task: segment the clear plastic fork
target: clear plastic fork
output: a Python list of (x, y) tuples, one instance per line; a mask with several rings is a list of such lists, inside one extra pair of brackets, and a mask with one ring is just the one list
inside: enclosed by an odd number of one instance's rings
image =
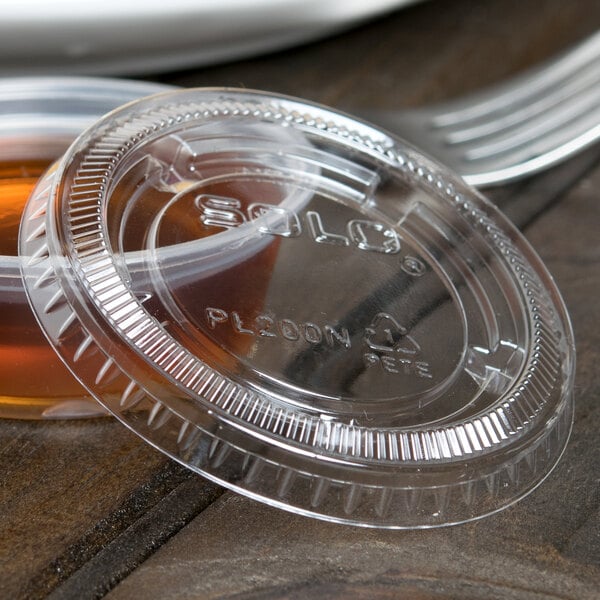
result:
[(401, 111), (371, 112), (364, 115), (371, 121), (383, 126), (417, 146), (460, 174), (472, 185), (483, 186), (519, 179), (560, 162), (589, 146), (600, 138), (600, 31), (564, 54), (540, 67), (499, 85), (454, 101), (413, 110)]

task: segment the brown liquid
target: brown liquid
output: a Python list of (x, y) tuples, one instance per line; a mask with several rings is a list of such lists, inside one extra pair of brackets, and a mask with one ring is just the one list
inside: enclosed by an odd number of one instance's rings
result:
[[(94, 401), (74, 378), (57, 356), (42, 333), (29, 307), (23, 289), (22, 296), (17, 292), (16, 303), (0, 296), (0, 417), (11, 418), (63, 418), (88, 416), (103, 412), (100, 406)], [(0, 162), (0, 256), (16, 256), (18, 252), (18, 234), (21, 217), (25, 204), (37, 181), (47, 168), (49, 161), (43, 160)]]
[(0, 163), (0, 255), (17, 256), (17, 248), (19, 225), (25, 204), (37, 181), (49, 165), (48, 161), (38, 160), (37, 161)]

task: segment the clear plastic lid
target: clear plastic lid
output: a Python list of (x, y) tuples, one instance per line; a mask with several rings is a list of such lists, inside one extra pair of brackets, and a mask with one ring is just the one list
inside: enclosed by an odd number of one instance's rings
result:
[(164, 94), (130, 104), (94, 125), (38, 184), (23, 216), (20, 244), (26, 288), (41, 325), (66, 364), (94, 396), (140, 436), (184, 465), (234, 490), (291, 511), (358, 525), (400, 528), (436, 526), (471, 520), (501, 509), (531, 491), (558, 461), (571, 427), (574, 348), (568, 316), (551, 278), (525, 240), (490, 203), (452, 174), (389, 134), (320, 106), (259, 92), (210, 89)]

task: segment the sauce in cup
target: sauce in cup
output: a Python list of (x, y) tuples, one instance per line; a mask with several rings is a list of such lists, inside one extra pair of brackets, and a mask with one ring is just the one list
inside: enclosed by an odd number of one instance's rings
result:
[(29, 307), (21, 281), (17, 248), (20, 219), (25, 204), (36, 182), (50, 164), (48, 159), (29, 160), (0, 162), (0, 389), (0, 417), (11, 418), (69, 418), (100, 415), (106, 413), (87, 393), (67, 369), (48, 343)]

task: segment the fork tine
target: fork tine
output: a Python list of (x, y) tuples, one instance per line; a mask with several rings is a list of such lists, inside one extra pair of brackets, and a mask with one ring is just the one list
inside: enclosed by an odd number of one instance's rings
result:
[(561, 145), (554, 146), (550, 151), (521, 160), (511, 160), (508, 156), (502, 161), (492, 161), (486, 170), (478, 169), (472, 172), (465, 172), (464, 179), (473, 186), (485, 186), (501, 182), (515, 180), (542, 170), (558, 163), (580, 150), (589, 146), (600, 138), (600, 125), (596, 119), (595, 124), (577, 136), (566, 136), (567, 140)]
[[(530, 140), (500, 154), (474, 157), (466, 154), (463, 158), (466, 163), (480, 164), (487, 163), (497, 169), (505, 168), (510, 165), (515, 165), (536, 159), (545, 160), (544, 164), (552, 164), (552, 154), (562, 152), (562, 157), (570, 147), (580, 148), (584, 140), (591, 143), (600, 137), (600, 109), (586, 115), (574, 122), (568, 127), (563, 127), (549, 133), (543, 137), (534, 137)], [(577, 142), (580, 146), (574, 146)]]
[(597, 65), (600, 55), (600, 32), (597, 32), (561, 58), (534, 72), (512, 80), (508, 85), (497, 87), (489, 92), (478, 95), (468, 104), (458, 101), (455, 106), (435, 116), (432, 122), (433, 128), (443, 128), (471, 121), (499, 110), (522, 103), (529, 103), (531, 98), (544, 93), (549, 89), (560, 87), (575, 73), (589, 65)]
[(556, 108), (560, 108), (574, 98), (578, 98), (585, 94), (594, 94), (600, 86), (600, 61), (590, 65), (560, 86), (549, 90), (537, 98), (531, 97), (531, 103), (524, 103), (519, 106), (505, 106), (502, 111), (497, 111), (493, 116), (489, 115), (485, 118), (467, 124), (461, 123), (461, 129), (453, 129), (446, 134), (446, 142), (450, 144), (460, 144), (484, 138), (519, 126), (528, 122), (539, 115), (545, 114)]
[(502, 134), (465, 146), (463, 150), (466, 158), (473, 161), (484, 158), (488, 158), (507, 153), (526, 145), (536, 144), (535, 151), (549, 150), (552, 146), (552, 137), (556, 135), (573, 135), (574, 129), (597, 123), (600, 118), (600, 86), (596, 86), (585, 95), (572, 97), (549, 110), (525, 121), (516, 129), (511, 128)]

